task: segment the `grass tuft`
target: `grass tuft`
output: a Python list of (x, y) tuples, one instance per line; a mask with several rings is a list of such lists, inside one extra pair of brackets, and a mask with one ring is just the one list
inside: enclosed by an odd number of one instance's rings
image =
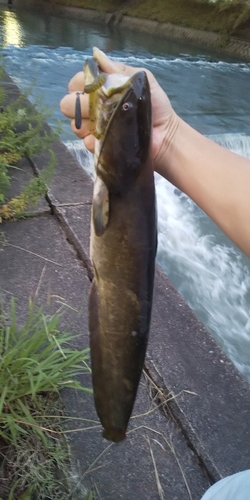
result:
[(46, 316), (42, 308), (36, 309), (34, 303), (30, 301), (27, 319), (23, 327), (18, 328), (14, 298), (10, 305), (10, 325), (6, 327), (4, 315), (0, 316), (0, 480), (0, 497), (4, 500), (24, 499), (29, 500), (43, 500), (46, 496), (55, 500), (69, 500), (70, 496), (69, 488), (70, 452), (64, 433), (64, 423), (63, 409), (59, 392), (61, 388), (66, 387), (92, 392), (89, 388), (84, 388), (75, 377), (90, 370), (87, 364), (88, 356), (88, 349), (77, 351), (69, 345), (73, 338), (70, 334), (60, 332), (59, 327), (60, 315)]

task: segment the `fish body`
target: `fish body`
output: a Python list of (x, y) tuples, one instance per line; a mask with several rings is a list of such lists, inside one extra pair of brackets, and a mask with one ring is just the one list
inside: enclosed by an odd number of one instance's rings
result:
[(146, 74), (141, 70), (128, 80), (111, 89), (108, 83), (107, 89), (99, 89), (95, 98), (97, 112), (96, 119), (97, 135), (100, 139), (96, 142), (95, 163), (95, 177), (92, 211), (90, 254), (94, 272), (94, 277), (91, 287), (89, 301), (89, 321), (92, 373), (95, 404), (98, 415), (104, 428), (103, 437), (116, 442), (124, 439), (128, 423), (133, 407), (144, 362), (149, 332), (153, 292), (155, 261), (157, 242), (155, 189), (151, 151), (151, 107), (150, 90)]

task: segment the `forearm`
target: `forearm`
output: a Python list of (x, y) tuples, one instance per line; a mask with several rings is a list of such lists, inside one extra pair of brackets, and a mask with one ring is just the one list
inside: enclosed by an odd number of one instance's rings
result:
[(179, 120), (174, 139), (158, 161), (157, 171), (193, 199), (224, 232), (233, 241), (250, 257), (250, 161), (223, 148), (197, 132), (184, 122)]

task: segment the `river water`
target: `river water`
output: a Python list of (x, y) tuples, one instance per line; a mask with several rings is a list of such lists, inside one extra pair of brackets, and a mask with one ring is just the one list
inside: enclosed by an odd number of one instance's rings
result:
[[(124, 32), (119, 29), (32, 11), (12, 11), (0, 8), (0, 32), (6, 69), (21, 89), (27, 88), (35, 78), (36, 84), (32, 91), (32, 99), (42, 95), (45, 101), (54, 111), (49, 123), (53, 127), (59, 118), (62, 122), (62, 139), (90, 172), (93, 167), (92, 159), (83, 148), (82, 142), (77, 140), (71, 131), (68, 121), (60, 113), (58, 103), (66, 92), (69, 79), (82, 68), (85, 58), (90, 55), (93, 46), (98, 46), (113, 58), (132, 65), (145, 67), (151, 70), (169, 96), (174, 108), (189, 124), (229, 149), (250, 158), (250, 65), (237, 60), (222, 58), (218, 54), (178, 43), (136, 32)], [(165, 180), (156, 175), (159, 232), (158, 263), (188, 303), (241, 372), (250, 382), (250, 262), (194, 203)]]

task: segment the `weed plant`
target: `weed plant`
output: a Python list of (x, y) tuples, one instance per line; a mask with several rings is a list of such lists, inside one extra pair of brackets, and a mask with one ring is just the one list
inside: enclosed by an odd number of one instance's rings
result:
[(52, 176), (55, 159), (52, 150), (50, 161), (48, 165), (39, 176), (33, 178), (28, 186), (27, 185), (18, 196), (6, 202), (5, 198), (7, 190), (11, 181), (11, 170), (18, 168), (18, 161), (24, 157), (31, 157), (35, 154), (48, 150), (58, 136), (59, 128), (54, 132), (50, 130), (49, 133), (44, 127), (44, 122), (49, 118), (50, 112), (37, 101), (35, 105), (39, 105), (40, 110), (37, 112), (34, 106), (28, 102), (27, 98), (31, 90), (31, 88), (12, 101), (8, 97), (1, 83), (4, 77), (4, 70), (2, 66), (0, 69), (0, 219), (8, 219), (22, 215), (28, 207), (36, 205), (40, 198), (46, 194), (48, 184)]
[(23, 327), (18, 329), (14, 299), (11, 303), (10, 325), (6, 326), (3, 315), (0, 320), (0, 461), (0, 496), (5, 500), (23, 499), (28, 500), (44, 500), (46, 496), (55, 500), (69, 500), (70, 496), (67, 478), (69, 473), (69, 450), (63, 434), (62, 414), (63, 410), (59, 394), (60, 388), (67, 387), (91, 392), (91, 390), (83, 387), (75, 377), (81, 373), (90, 371), (87, 364), (88, 354), (88, 349), (77, 351), (68, 345), (72, 340), (72, 335), (60, 332), (59, 327), (60, 315), (46, 316), (41, 308), (35, 310), (34, 303), (30, 301), (28, 317)]

